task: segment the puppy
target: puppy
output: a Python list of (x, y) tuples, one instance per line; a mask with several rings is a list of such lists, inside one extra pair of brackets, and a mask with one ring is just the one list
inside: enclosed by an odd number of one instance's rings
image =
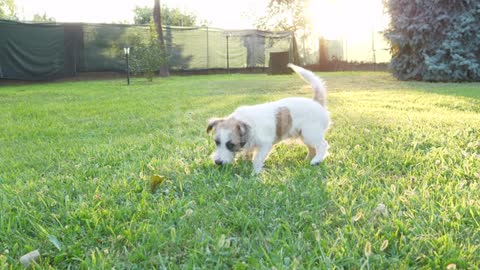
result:
[(261, 173), (264, 163), (273, 145), (285, 139), (300, 137), (308, 148), (308, 154), (307, 158), (311, 159), (310, 165), (316, 165), (323, 161), (327, 154), (328, 144), (324, 137), (325, 133), (329, 126), (330, 120), (329, 113), (326, 108), (326, 87), (322, 80), (310, 71), (292, 64), (288, 64), (298, 75), (311, 85), (314, 94), (313, 99), (298, 97), (286, 98), (273, 102), (250, 106), (241, 106), (230, 115), (223, 118), (213, 118), (208, 121), (207, 133), (215, 129), (214, 139), (216, 144), (216, 149), (212, 156), (215, 164), (219, 165), (233, 163), (236, 153), (243, 151), (247, 155), (255, 153), (253, 160), (253, 168), (255, 173)]

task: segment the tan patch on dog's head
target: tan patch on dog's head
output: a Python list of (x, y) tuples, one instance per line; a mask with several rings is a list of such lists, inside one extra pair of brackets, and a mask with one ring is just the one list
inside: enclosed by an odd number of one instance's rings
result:
[(215, 139), (216, 149), (212, 156), (215, 163), (219, 165), (225, 164), (233, 162), (236, 153), (238, 152), (246, 145), (249, 138), (249, 125), (234, 118), (211, 118), (207, 127), (207, 132), (208, 132), (215, 128), (214, 141)]
[(228, 141), (224, 142), (228, 146), (234, 146), (232, 147), (228, 147), (230, 151), (235, 152), (239, 151), (247, 142), (247, 133), (249, 128), (248, 125), (234, 118), (228, 118), (218, 123), (216, 127), (216, 131), (217, 130), (229, 131)]
[(209, 121), (207, 125), (207, 128), (206, 132), (209, 133), (212, 129), (216, 128), (216, 126), (220, 123), (224, 121), (224, 119), (222, 118), (213, 118), (209, 119)]
[(292, 118), (289, 109), (285, 107), (282, 107), (277, 111), (276, 116), (276, 135), (277, 139), (279, 139), (288, 134), (292, 126)]

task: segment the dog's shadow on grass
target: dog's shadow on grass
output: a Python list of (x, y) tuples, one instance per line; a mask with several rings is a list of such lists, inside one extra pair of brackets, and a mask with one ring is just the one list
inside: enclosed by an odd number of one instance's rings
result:
[(265, 164), (265, 169), (266, 175), (263, 177), (271, 183), (280, 182), (299, 181), (308, 180), (306, 181), (325, 182), (326, 180), (326, 173), (328, 160), (325, 161), (318, 165), (310, 165), (310, 159), (306, 159), (307, 153), (307, 148), (302, 144), (292, 144), (288, 143), (286, 144), (279, 144), (273, 149)]
[(328, 159), (319, 165), (310, 166), (310, 160), (306, 160), (307, 152), (306, 147), (300, 144), (280, 144), (275, 146), (265, 162), (265, 166), (263, 170), (260, 174), (254, 174), (252, 161), (248, 159), (239, 158), (232, 164), (217, 166), (210, 161), (199, 167), (197, 172), (203, 175), (208, 175), (208, 178), (221, 181), (230, 180), (258, 181), (270, 184), (278, 184), (306, 179), (313, 181), (325, 182), (327, 179)]

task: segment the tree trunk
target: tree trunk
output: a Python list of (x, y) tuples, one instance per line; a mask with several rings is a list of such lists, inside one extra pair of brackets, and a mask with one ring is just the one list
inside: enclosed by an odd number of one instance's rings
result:
[(163, 59), (162, 63), (160, 67), (159, 76), (162, 77), (168, 77), (169, 75), (168, 65), (167, 61), (166, 48), (164, 40), (163, 33), (161, 15), (160, 0), (154, 0), (154, 4), (153, 15), (155, 25), (158, 37), (158, 41), (160, 46), (161, 53), (162, 55), (161, 56)]

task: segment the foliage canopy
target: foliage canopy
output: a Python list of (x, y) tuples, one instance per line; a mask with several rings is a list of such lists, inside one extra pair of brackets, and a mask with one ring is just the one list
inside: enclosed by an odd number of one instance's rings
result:
[[(195, 26), (197, 21), (197, 17), (195, 15), (183, 12), (177, 8), (171, 8), (164, 6), (161, 7), (162, 24), (170, 26)], [(153, 8), (146, 6), (136, 6), (134, 10), (135, 17), (134, 18), (134, 24), (149, 24), (153, 19), (152, 15), (153, 13)]]
[(15, 20), (19, 19), (18, 18), (16, 14), (16, 7), (14, 1), (15, 0), (0, 0), (0, 19)]
[(308, 0), (270, 0), (267, 11), (267, 15), (262, 17), (258, 19), (257, 23), (257, 27), (261, 29), (275, 31), (295, 31), (300, 29), (304, 29), (308, 24), (308, 22), (305, 16)]
[(480, 81), (480, 21), (480, 5), (479, 1), (467, 0), (458, 1), (450, 0), (424, 1), (394, 0), (386, 0), (385, 4), (391, 16), (391, 23), (385, 34), (391, 45), (392, 57), (391, 66), (394, 76), (402, 80), (449, 81)]

